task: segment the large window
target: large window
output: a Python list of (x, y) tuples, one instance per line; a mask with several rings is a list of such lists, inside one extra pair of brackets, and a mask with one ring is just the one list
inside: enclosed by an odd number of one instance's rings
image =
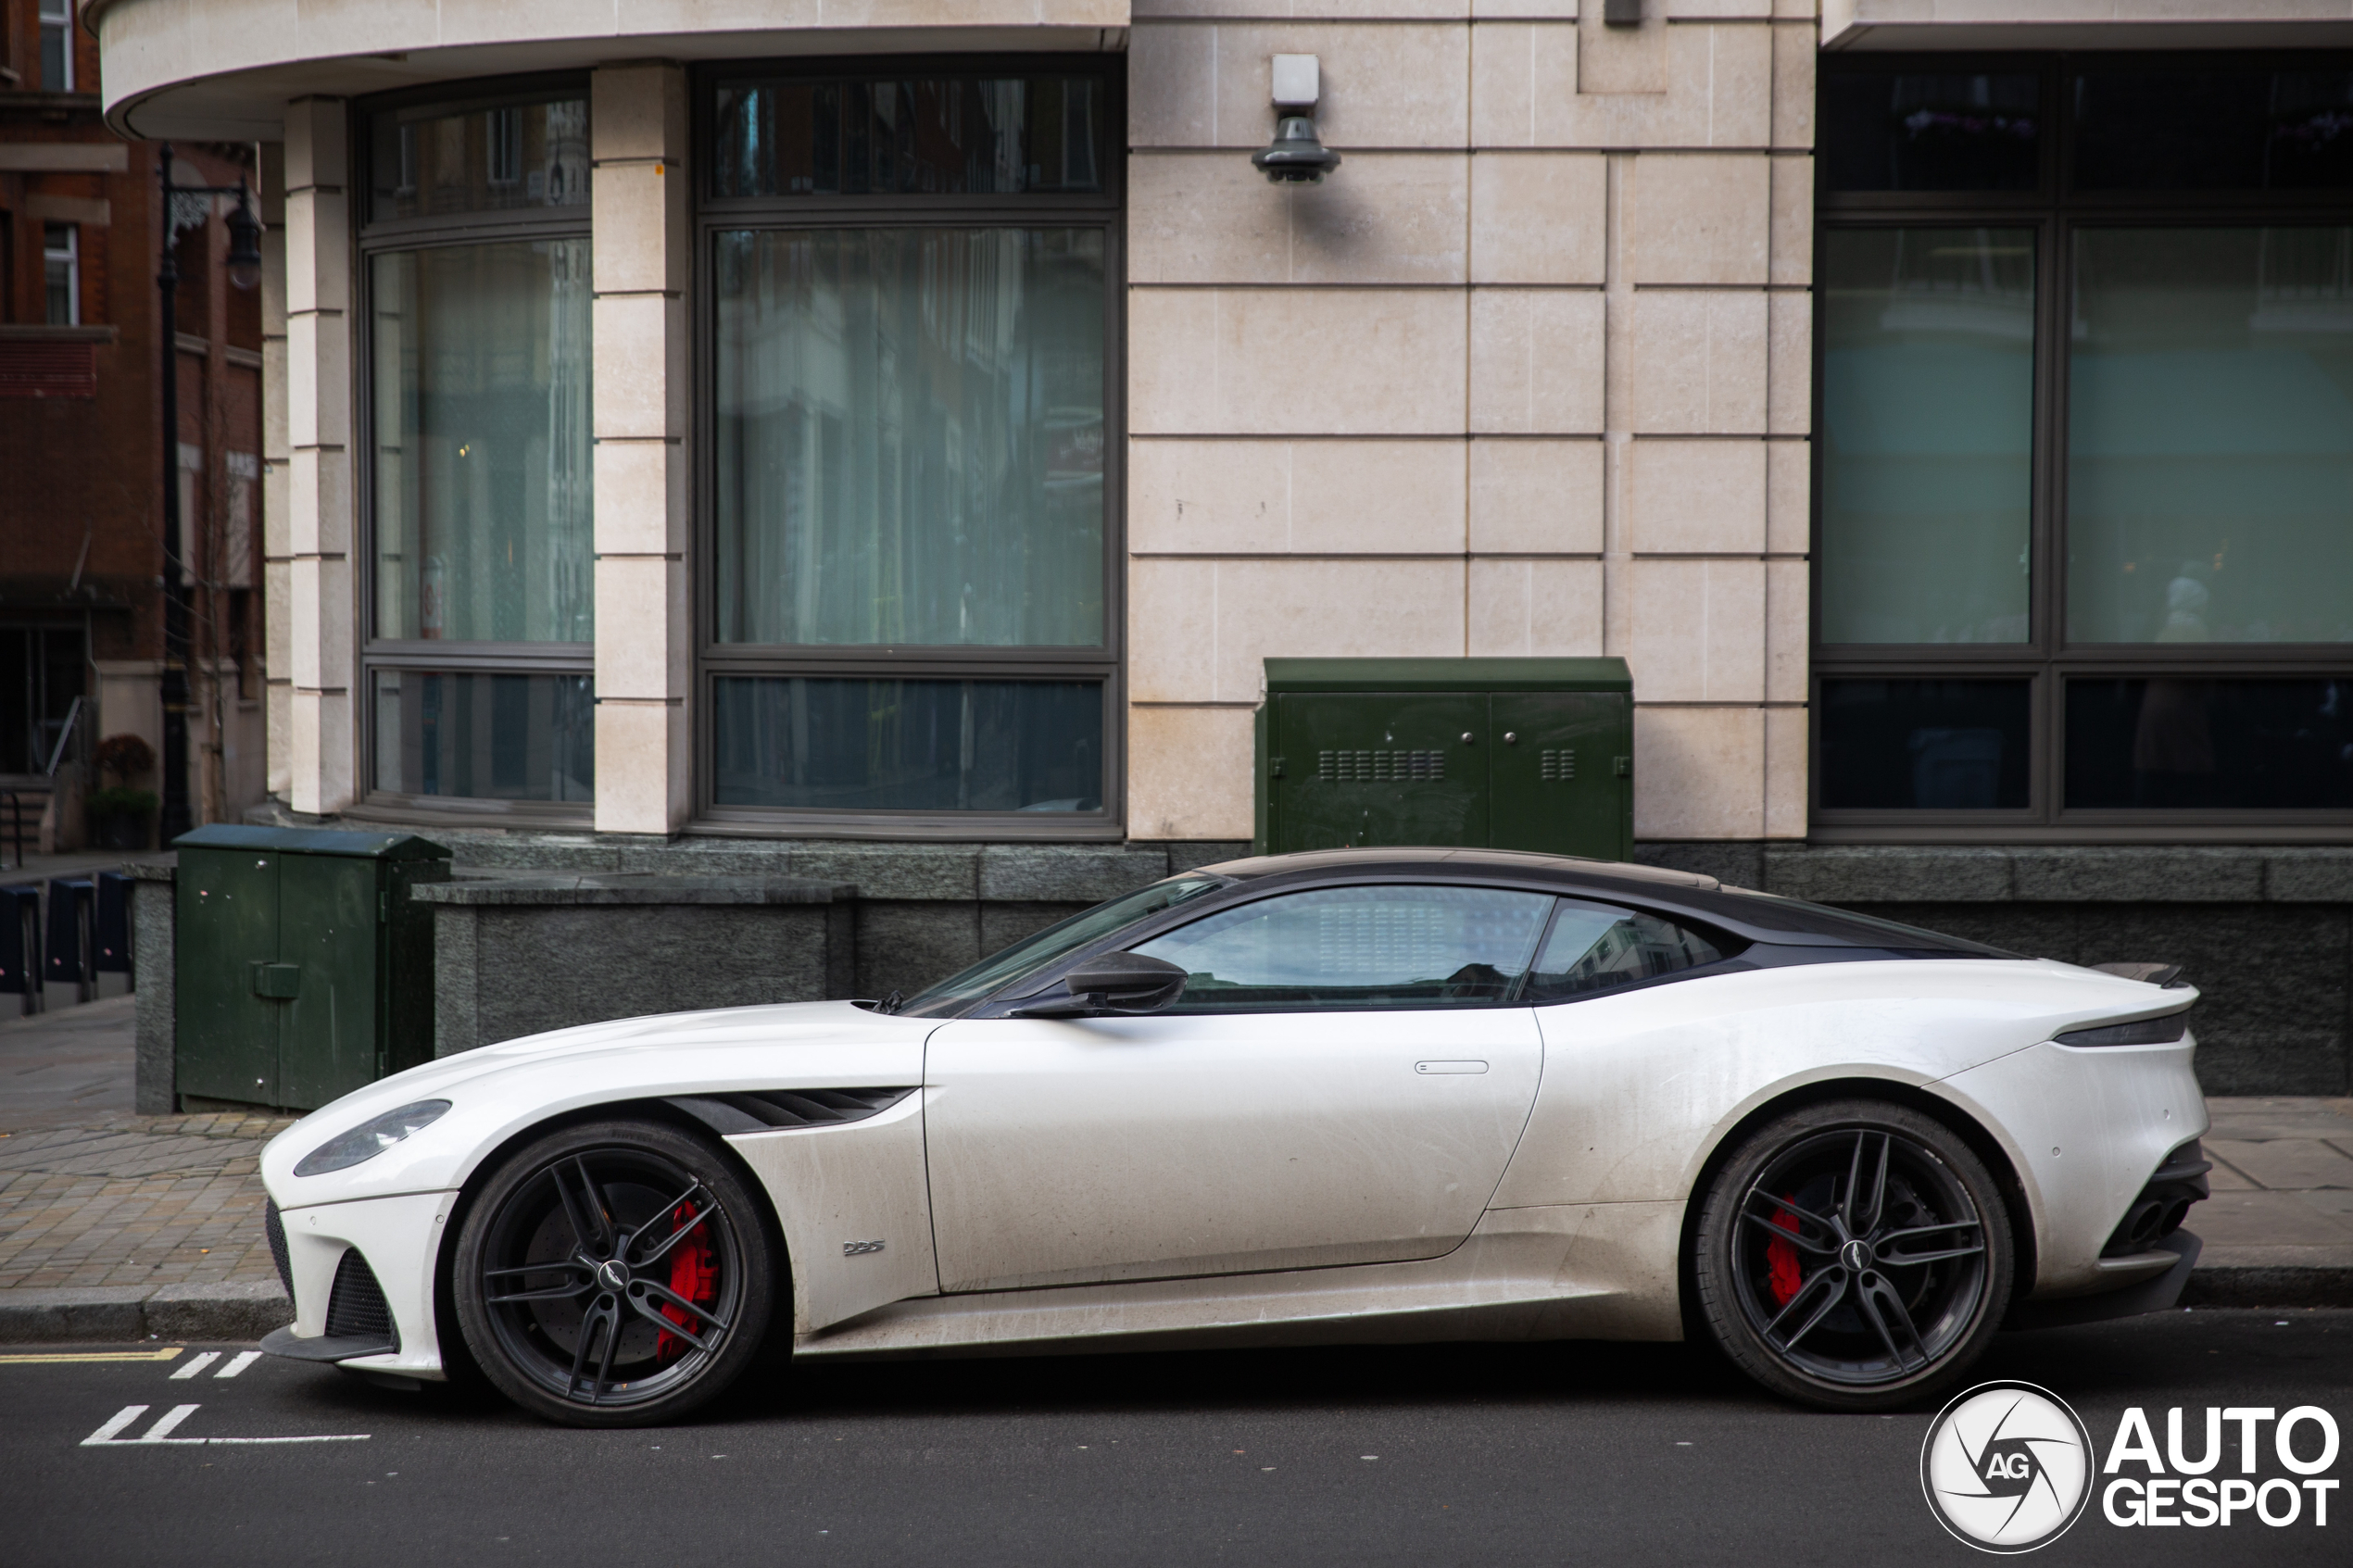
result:
[(2343, 56), (2130, 56), (1891, 57), (1824, 61), (1818, 179), (1814, 822), (1819, 837), (2341, 837), (2353, 828), (2353, 61)]
[(721, 820), (952, 833), (1116, 834), (1115, 353), (1118, 194), (1112, 137), (1120, 121), (1109, 75), (1056, 67), (724, 74), (704, 82), (709, 177), (702, 187), (709, 569), (701, 577), (704, 810)]
[(445, 801), (558, 815), (581, 813), (593, 793), (593, 607), (587, 108), (584, 88), (469, 99), (407, 102), (366, 115), (362, 274), (367, 307), (371, 627), (366, 658), (370, 784), (377, 797), (403, 804)]

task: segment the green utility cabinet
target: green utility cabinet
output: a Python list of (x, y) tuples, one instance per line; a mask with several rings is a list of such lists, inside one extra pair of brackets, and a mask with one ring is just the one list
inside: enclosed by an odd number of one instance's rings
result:
[(178, 1095), (309, 1110), (383, 1076), (432, 1059), (434, 1048), (434, 931), (432, 910), (409, 897), (412, 885), (449, 879), (450, 850), (410, 834), (211, 825), (178, 837), (175, 924), (175, 1088)]
[(1256, 847), (1263, 853), (1365, 846), (1478, 846), (1623, 860), (1632, 854), (1631, 679), (1623, 659), (1270, 659), (1265, 661), (1267, 696), (1257, 716)]

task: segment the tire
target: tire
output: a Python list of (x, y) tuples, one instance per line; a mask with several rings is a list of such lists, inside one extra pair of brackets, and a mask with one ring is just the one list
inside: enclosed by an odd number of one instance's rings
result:
[(656, 1122), (610, 1121), (569, 1127), (520, 1148), (498, 1167), (473, 1202), (459, 1235), (452, 1295), (466, 1346), (484, 1377), (523, 1409), (553, 1423), (589, 1428), (673, 1423), (723, 1393), (761, 1356), (781, 1272), (761, 1210), (725, 1157), (707, 1140)]
[(1692, 1260), (1699, 1319), (1712, 1341), (1746, 1374), (1777, 1396), (1828, 1411), (1876, 1413), (1927, 1402), (1957, 1384), (1983, 1352), (2006, 1314), (2013, 1285), (2015, 1251), (2008, 1212), (1990, 1172), (1961, 1138), (1934, 1119), (1903, 1106), (1856, 1098), (1807, 1107), (1776, 1118), (1742, 1138), (1703, 1198)]

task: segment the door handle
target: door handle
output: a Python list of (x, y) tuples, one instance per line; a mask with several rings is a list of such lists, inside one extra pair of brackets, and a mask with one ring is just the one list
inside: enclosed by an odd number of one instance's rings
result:
[(1416, 1073), (1423, 1075), (1463, 1075), (1484, 1074), (1489, 1071), (1489, 1065), (1484, 1060), (1440, 1060), (1416, 1061)]

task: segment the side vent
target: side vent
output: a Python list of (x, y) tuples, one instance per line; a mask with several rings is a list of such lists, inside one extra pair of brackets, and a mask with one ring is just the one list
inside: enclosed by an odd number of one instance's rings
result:
[[(330, 1339), (357, 1339), (383, 1345), (384, 1348), (396, 1350), (400, 1343), (390, 1310), (380, 1285), (358, 1248), (346, 1249), (333, 1284), (327, 1313), (326, 1337)], [(365, 1352), (345, 1351), (346, 1355)]]
[(265, 1233), (272, 1260), (289, 1301), (293, 1301), (294, 1288), (292, 1282), (288, 1244), (281, 1212), (273, 1199), (265, 1203)]
[(893, 1106), (915, 1091), (910, 1086), (770, 1090), (711, 1096), (672, 1097), (665, 1102), (692, 1115), (723, 1135), (847, 1123), (865, 1120)]

